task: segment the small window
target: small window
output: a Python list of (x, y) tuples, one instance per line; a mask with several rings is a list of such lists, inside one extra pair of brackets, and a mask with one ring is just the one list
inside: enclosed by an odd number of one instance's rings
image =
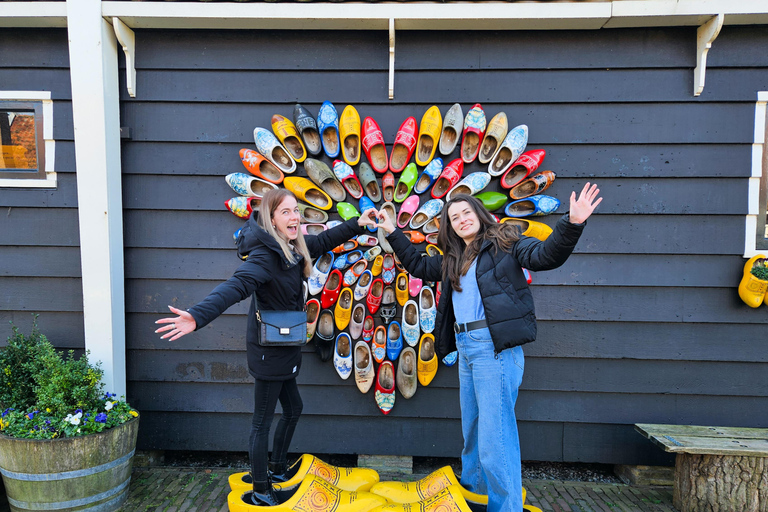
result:
[(758, 211), (756, 241), (756, 249), (762, 251), (768, 250), (768, 151), (764, 150), (768, 147), (768, 116), (763, 115), (766, 119), (763, 120), (764, 126), (762, 136), (762, 161), (759, 163), (761, 168), (760, 184), (759, 189)]
[(56, 179), (53, 167), (52, 104), (49, 92), (12, 92), (0, 92), (0, 187), (56, 187)]

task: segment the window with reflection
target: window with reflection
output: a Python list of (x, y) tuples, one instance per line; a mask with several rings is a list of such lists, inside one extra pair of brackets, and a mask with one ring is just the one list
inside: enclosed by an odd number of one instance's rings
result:
[(24, 179), (45, 177), (43, 125), (42, 102), (24, 102), (0, 101), (0, 178), (17, 178)]

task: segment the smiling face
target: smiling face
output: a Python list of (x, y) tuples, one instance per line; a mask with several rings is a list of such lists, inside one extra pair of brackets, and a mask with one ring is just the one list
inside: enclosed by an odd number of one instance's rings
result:
[(472, 242), (479, 231), (480, 227), (480, 222), (477, 215), (468, 202), (464, 201), (457, 201), (449, 206), (448, 213), (448, 218), (454, 232), (468, 244)]
[(300, 219), (300, 215), (297, 202), (294, 197), (286, 196), (283, 200), (272, 213), (272, 222), (277, 232), (281, 234), (286, 240), (292, 241), (297, 239), (299, 231)]

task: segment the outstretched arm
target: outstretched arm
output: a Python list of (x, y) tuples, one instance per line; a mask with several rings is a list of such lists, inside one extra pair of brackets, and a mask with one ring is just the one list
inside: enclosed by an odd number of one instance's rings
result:
[(351, 219), (331, 229), (325, 231), (315, 236), (306, 236), (305, 239), (311, 257), (316, 258), (329, 251), (357, 235), (361, 234), (367, 226), (377, 227), (377, 212), (373, 207), (364, 212), (361, 216), (355, 219)]
[(583, 223), (590, 217), (594, 210), (602, 201), (602, 197), (597, 197), (600, 191), (594, 183), (590, 188), (590, 183), (587, 182), (579, 195), (578, 200), (574, 190), (570, 197), (570, 222), (577, 224)]
[(408, 238), (398, 229), (397, 229), (385, 210), (379, 211), (379, 225), (387, 234), (387, 239), (405, 268), (412, 276), (428, 281), (438, 281), (442, 280), (442, 255), (432, 256), (422, 256), (413, 246)]

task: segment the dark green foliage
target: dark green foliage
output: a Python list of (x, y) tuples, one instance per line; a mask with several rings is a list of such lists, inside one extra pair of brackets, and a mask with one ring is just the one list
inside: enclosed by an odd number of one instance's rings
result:
[(756, 261), (751, 270), (752, 275), (761, 280), (768, 281), (768, 266), (766, 266), (766, 259), (760, 259)]

